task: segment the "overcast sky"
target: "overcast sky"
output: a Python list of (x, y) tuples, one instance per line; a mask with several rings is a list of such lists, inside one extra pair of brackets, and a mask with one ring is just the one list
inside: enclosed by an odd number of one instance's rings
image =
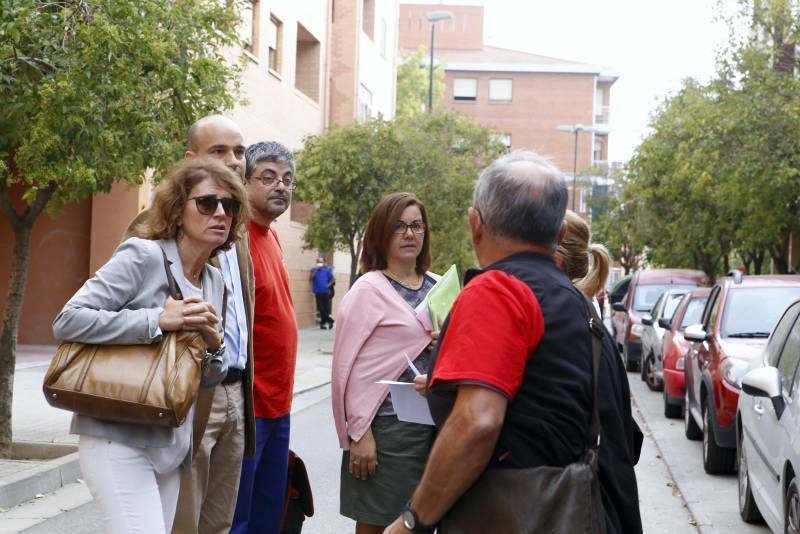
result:
[(604, 66), (617, 72), (620, 77), (611, 89), (609, 155), (611, 161), (626, 161), (645, 134), (650, 113), (661, 99), (678, 88), (682, 79), (690, 76), (706, 81), (714, 74), (715, 56), (720, 46), (728, 42), (726, 25), (716, 19), (717, 0), (482, 0), (435, 1), (401, 0), (401, 3), (430, 3), (483, 5), (485, 12), (484, 40), (486, 44)]

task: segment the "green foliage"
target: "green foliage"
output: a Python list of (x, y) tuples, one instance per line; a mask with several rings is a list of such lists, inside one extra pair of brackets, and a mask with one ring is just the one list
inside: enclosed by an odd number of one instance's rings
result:
[[(698, 267), (713, 275), (729, 270), (732, 256), (757, 267), (768, 250), (779, 273), (788, 270), (789, 237), (800, 230), (800, 89), (800, 80), (795, 76), (798, 17), (787, 0), (766, 0), (757, 2), (741, 1), (739, 14), (731, 20), (732, 40), (729, 50), (720, 59), (718, 76), (705, 86), (689, 80), (656, 111), (650, 124), (652, 132), (640, 145), (630, 163), (623, 204), (637, 203), (633, 240), (648, 248), (654, 264)], [(740, 27), (748, 28), (742, 37), (735, 30)]]
[[(396, 102), (396, 117), (411, 117), (421, 114), (427, 109), (428, 103), (430, 75), (427, 51), (424, 46), (420, 46), (414, 53), (403, 56), (397, 67)], [(433, 95), (434, 108), (442, 99), (444, 92), (444, 71), (441, 64), (434, 62)]]
[(425, 205), (430, 219), (433, 269), (440, 272), (455, 262), (461, 271), (475, 264), (464, 214), (471, 201), (472, 188), (480, 170), (503, 149), (490, 132), (471, 120), (451, 113), (439, 112), (391, 122), (379, 120), (353, 124), (333, 130), (322, 136), (311, 136), (305, 139), (303, 149), (298, 156), (299, 187), (296, 193), (298, 199), (315, 205), (305, 236), (306, 247), (324, 250), (339, 249), (351, 253), (351, 281), (355, 278), (364, 229), (372, 209), (387, 194), (397, 191), (408, 191), (417, 195)]
[(165, 168), (180, 156), (187, 126), (201, 116), (233, 105), (237, 71), (222, 54), (234, 42), (238, 21), (235, 10), (215, 0), (135, 0), (66, 0), (46, 2), (38, 0), (1, 0), (3, 16), (0, 22), (0, 141), (0, 185), (25, 184), (27, 201), (34, 199), (37, 190), (48, 185), (54, 188), (53, 205), (78, 200), (98, 191), (108, 191), (114, 181), (139, 182), (146, 168)]

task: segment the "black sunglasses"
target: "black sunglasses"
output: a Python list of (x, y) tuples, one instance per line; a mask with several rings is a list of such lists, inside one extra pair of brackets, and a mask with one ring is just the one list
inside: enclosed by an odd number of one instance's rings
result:
[(221, 203), (225, 215), (229, 217), (236, 217), (240, 210), (241, 204), (239, 200), (232, 198), (220, 198), (213, 195), (205, 195), (191, 198), (187, 200), (194, 200), (197, 208), (200, 213), (207, 216), (214, 215), (217, 210), (217, 206)]

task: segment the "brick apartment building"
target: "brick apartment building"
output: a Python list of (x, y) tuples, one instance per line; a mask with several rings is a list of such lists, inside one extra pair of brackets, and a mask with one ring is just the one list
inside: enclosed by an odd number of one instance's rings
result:
[[(300, 149), (304, 136), (322, 133), (333, 125), (380, 115), (389, 118), (394, 117), (398, 0), (252, 0), (246, 2), (242, 18), (241, 36), (247, 64), (242, 79), (242, 94), (249, 103), (227, 113), (242, 127), (246, 144), (264, 140), (277, 140), (291, 149)], [(33, 230), (28, 280), (18, 340), (21, 344), (48, 344), (54, 342), (51, 330), (52, 320), (67, 300), (88, 277), (111, 256), (130, 220), (148, 204), (151, 192), (149, 183), (136, 188), (119, 184), (109, 194), (98, 194), (82, 202), (67, 205), (61, 215), (55, 217), (41, 216)], [(282, 242), (299, 326), (309, 326), (315, 322), (315, 306), (308, 279), (308, 273), (319, 252), (303, 250), (304, 221), (310, 211), (307, 205), (295, 204), (274, 223)], [(0, 295), (5, 295), (9, 278), (13, 235), (6, 219), (0, 218)], [(333, 265), (342, 287), (346, 287), (349, 274), (349, 257), (337, 252), (333, 257)], [(0, 312), (6, 303), (0, 301)]]
[[(608, 160), (609, 113), (610, 91), (618, 75), (600, 67), (487, 45), (484, 41), (484, 7), (474, 5), (400, 4), (399, 37), (401, 51), (410, 52), (421, 46), (430, 47), (431, 25), (425, 14), (434, 11), (449, 11), (453, 18), (437, 21), (435, 31), (434, 60), (442, 64), (445, 72), (445, 91), (442, 101), (434, 104), (475, 118), (482, 124), (496, 130), (507, 147), (531, 149), (550, 157), (557, 166), (568, 175), (572, 176), (576, 134), (557, 130), (558, 126), (582, 124), (594, 130), (578, 133), (577, 175), (594, 164)], [(579, 184), (576, 210), (586, 216), (591, 183)]]

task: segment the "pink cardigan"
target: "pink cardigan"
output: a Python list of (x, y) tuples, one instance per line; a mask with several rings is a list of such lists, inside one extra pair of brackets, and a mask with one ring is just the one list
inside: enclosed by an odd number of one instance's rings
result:
[(431, 337), (417, 318), (413, 309), (399, 294), (380, 271), (372, 271), (360, 277), (343, 298), (337, 314), (332, 366), (332, 402), (334, 419), (340, 445), (345, 450), (349, 449), (349, 437), (357, 441), (365, 434), (388, 392), (388, 386), (375, 383), (380, 380), (396, 380), (408, 365), (403, 353), (407, 352), (412, 359), (416, 358), (431, 341)]

